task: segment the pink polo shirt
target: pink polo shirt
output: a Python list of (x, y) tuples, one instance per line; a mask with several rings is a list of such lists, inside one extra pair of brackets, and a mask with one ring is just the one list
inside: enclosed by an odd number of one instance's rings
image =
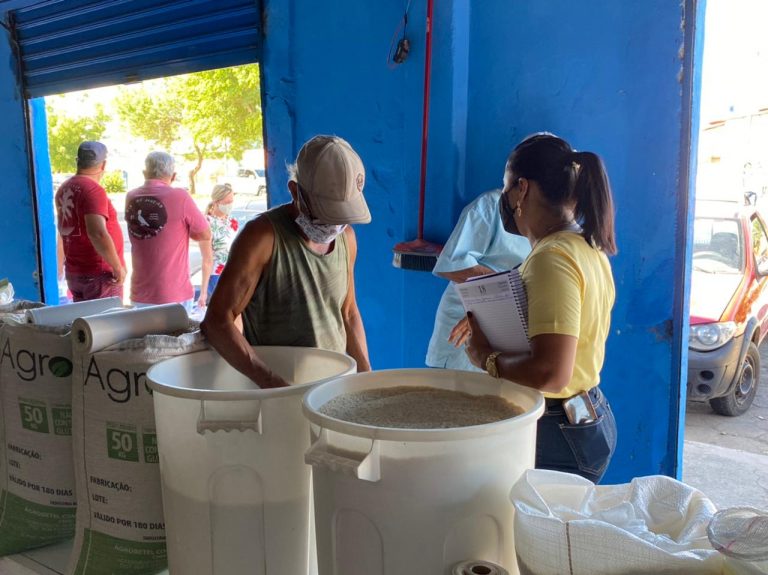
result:
[(154, 304), (181, 302), (194, 298), (194, 291), (190, 280), (189, 259), (189, 236), (203, 233), (209, 226), (206, 219), (185, 189), (172, 187), (159, 180), (147, 180), (144, 185), (129, 192), (126, 197), (125, 217), (132, 248), (132, 258), (131, 301)]

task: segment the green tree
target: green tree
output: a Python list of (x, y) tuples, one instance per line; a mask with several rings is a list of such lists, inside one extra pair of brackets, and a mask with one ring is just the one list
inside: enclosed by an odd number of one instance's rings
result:
[(252, 65), (220, 69), (149, 81), (140, 88), (126, 87), (118, 97), (116, 102), (119, 115), (133, 134), (169, 150), (172, 145), (183, 151), (185, 158), (196, 162), (189, 173), (190, 192), (194, 194), (196, 189), (195, 178), (205, 159), (229, 156), (237, 160), (241, 159), (243, 152), (262, 143), (262, 118), (260, 100), (258, 65)]
[(48, 104), (46, 110), (48, 126), (49, 153), (52, 171), (56, 173), (72, 173), (76, 171), (76, 159), (78, 147), (82, 141), (91, 140), (99, 140), (104, 134), (109, 117), (100, 105), (95, 106), (95, 115), (76, 117), (61, 113)]
[(113, 194), (124, 193), (126, 190), (126, 186), (123, 174), (119, 171), (114, 171), (103, 174), (100, 183), (108, 194)]

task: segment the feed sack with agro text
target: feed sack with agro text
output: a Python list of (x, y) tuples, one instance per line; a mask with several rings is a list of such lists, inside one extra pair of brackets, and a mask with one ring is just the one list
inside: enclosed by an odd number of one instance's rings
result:
[[(199, 330), (191, 332), (184, 306), (173, 304), (119, 312), (77, 320), (73, 326), (73, 427), (75, 468), (78, 502), (75, 544), (68, 571), (69, 575), (144, 575), (165, 569), (167, 559), (153, 400), (146, 373), (150, 366), (164, 359), (206, 348)], [(169, 333), (173, 335), (147, 335), (114, 344), (115, 339), (142, 333)]]
[(50, 544), (73, 536), (75, 523), (75, 493), (71, 435), (72, 351), (69, 327), (40, 326), (17, 322), (23, 318), (23, 313), (18, 317), (8, 313), (0, 318), (0, 556)]

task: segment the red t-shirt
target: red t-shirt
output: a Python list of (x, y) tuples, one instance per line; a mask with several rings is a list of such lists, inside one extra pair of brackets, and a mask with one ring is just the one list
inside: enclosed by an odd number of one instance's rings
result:
[(88, 177), (75, 175), (64, 182), (57, 191), (55, 198), (59, 232), (62, 236), (65, 258), (65, 269), (68, 274), (94, 275), (104, 272), (113, 272), (111, 266), (97, 253), (87, 234), (84, 215), (95, 214), (105, 217), (108, 232), (111, 237), (120, 260), (124, 266), (123, 251), (123, 238), (115, 209), (103, 188), (96, 182)]

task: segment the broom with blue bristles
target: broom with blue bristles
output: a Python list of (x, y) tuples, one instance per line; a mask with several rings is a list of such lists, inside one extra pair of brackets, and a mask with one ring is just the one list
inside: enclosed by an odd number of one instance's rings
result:
[(398, 268), (421, 271), (432, 271), (442, 250), (442, 245), (423, 240), (425, 196), (427, 168), (428, 129), (431, 71), (433, 4), (433, 0), (428, 0), (427, 7), (424, 94), (422, 134), (420, 183), (419, 210), (419, 217), (417, 239), (411, 241), (398, 243), (394, 246), (393, 266)]

